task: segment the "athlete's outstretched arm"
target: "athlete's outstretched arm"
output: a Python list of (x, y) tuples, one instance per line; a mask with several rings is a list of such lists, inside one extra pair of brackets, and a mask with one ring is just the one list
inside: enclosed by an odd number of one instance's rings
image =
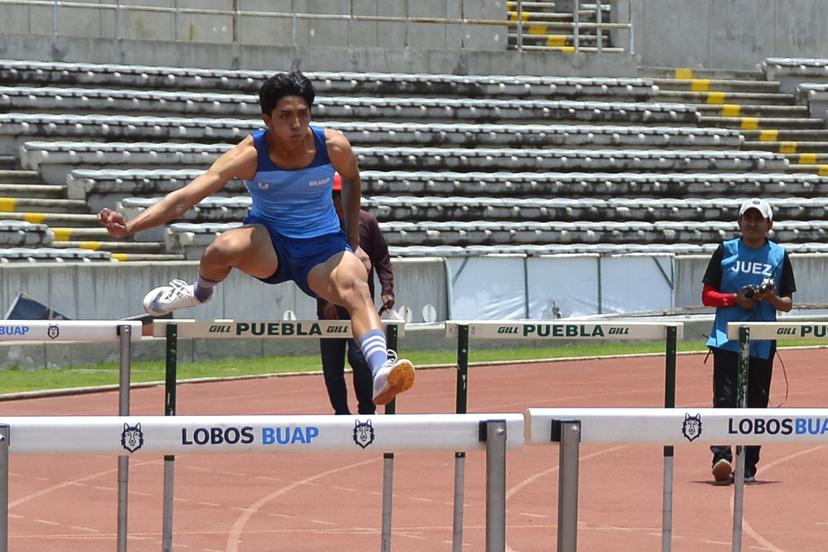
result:
[(334, 168), (342, 177), (342, 201), (345, 227), (345, 231), (351, 245), (355, 251), (359, 244), (359, 216), (361, 193), (361, 185), (356, 157), (348, 140), (340, 131), (326, 129), (326, 140), (329, 158)]
[(119, 212), (104, 207), (98, 214), (98, 220), (114, 238), (122, 238), (137, 232), (159, 226), (182, 216), (191, 208), (204, 198), (217, 192), (233, 178), (252, 178), (256, 170), (256, 151), (250, 136), (218, 158), (210, 168), (185, 186), (170, 193), (129, 221)]

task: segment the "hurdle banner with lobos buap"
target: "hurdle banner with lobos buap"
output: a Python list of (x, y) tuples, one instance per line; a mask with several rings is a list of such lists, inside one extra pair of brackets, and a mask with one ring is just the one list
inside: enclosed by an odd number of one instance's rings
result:
[(124, 416), (44, 417), (0, 417), (0, 422), (11, 427), (10, 453), (15, 454), (48, 454), (59, 450), (63, 454), (110, 454), (132, 456), (156, 456), (169, 454), (208, 453), (292, 453), (330, 450), (373, 453), (389, 450), (454, 450), (458, 444), (473, 450), (486, 450), (486, 442), (480, 440), (480, 424), (490, 420), (505, 420), (507, 425), (506, 448), (519, 448), (523, 446), (523, 416), (518, 413), (485, 413), (460, 416), (435, 414), (397, 414), (393, 416), (260, 415), (246, 416)]
[(273, 452), (278, 454), (327, 451), (368, 452), (407, 450), (454, 450), (457, 446), (486, 451), (486, 552), (499, 552), (505, 549), (506, 451), (524, 446), (524, 415), (517, 413), (487, 413), (463, 415), (420, 414), (385, 416), (133, 416), (14, 417), (0, 418), (0, 552), (8, 552), (9, 454), (89, 453), (118, 455), (119, 460), (132, 455), (153, 456), (180, 454)]
[[(701, 408), (680, 408), (662, 409), (640, 408), (529, 408), (525, 415), (526, 445), (546, 445), (557, 444), (559, 448), (559, 465), (557, 547), (558, 552), (577, 552), (579, 453), (580, 443), (611, 443), (638, 444), (655, 443), (707, 447), (713, 444), (729, 443), (739, 445), (771, 443), (806, 444), (828, 442), (828, 409), (806, 408), (789, 409)], [(743, 472), (735, 474), (732, 543), (733, 552), (741, 552), (743, 510), (740, 505), (744, 485)], [(672, 545), (662, 537), (662, 551), (669, 551)]]
[(554, 431), (552, 420), (577, 420), (581, 422), (580, 439), (582, 443), (640, 443), (706, 446), (723, 443), (753, 445), (769, 443), (828, 443), (828, 410), (816, 408), (756, 409), (724, 408), (683, 408), (663, 409), (641, 408), (571, 408), (549, 409), (528, 409), (526, 428), (526, 444), (548, 444)]

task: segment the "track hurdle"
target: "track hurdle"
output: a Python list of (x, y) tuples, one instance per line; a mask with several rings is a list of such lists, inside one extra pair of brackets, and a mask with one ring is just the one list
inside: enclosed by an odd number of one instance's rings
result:
[[(803, 444), (828, 442), (828, 432), (821, 431), (828, 419), (828, 409), (729, 409), (699, 408), (649, 409), (645, 408), (561, 409), (530, 408), (526, 414), (525, 427), (527, 445), (547, 445), (560, 442), (559, 490), (559, 520), (563, 509), (566, 525), (558, 527), (558, 552), (575, 552), (577, 544), (577, 521), (578, 449), (580, 443), (666, 444), (705, 447), (724, 442), (741, 445), (771, 443), (789, 443)], [(741, 552), (741, 536), (733, 529), (732, 552)], [(569, 490), (561, 497), (560, 490), (565, 487)], [(570, 433), (569, 439), (562, 438), (565, 431)]]
[[(189, 319), (169, 319), (153, 321), (153, 336), (166, 338), (165, 416), (174, 416), (176, 405), (177, 355), (178, 338), (238, 339), (253, 338), (286, 339), (347, 339), (352, 337), (351, 320), (271, 321), (238, 321), (227, 319), (220, 319), (208, 321)], [(164, 459), (164, 476), (162, 538), (162, 552), (172, 552), (174, 465), (174, 455), (166, 455)], [(384, 457), (382, 528), (382, 551), (390, 551), (393, 485), (393, 452), (385, 452)], [(386, 332), (388, 345), (396, 351), (398, 337), (404, 336), (404, 321), (382, 320)], [(395, 400), (386, 405), (385, 413), (392, 415), (395, 411)]]
[[(121, 457), (156, 457), (160, 455), (225, 453), (251, 453), (296, 454), (326, 451), (337, 451), (372, 454), (376, 451), (444, 451), (459, 448), (485, 451), (487, 457), (486, 552), (502, 552), (505, 548), (505, 465), (507, 449), (522, 448), (524, 441), (524, 415), (516, 413), (487, 413), (483, 414), (451, 415), (426, 414), (383, 416), (128, 416), (14, 417), (0, 418), (0, 426), (8, 426), (11, 437), (8, 449), (11, 454), (109, 454)], [(8, 501), (0, 504), (0, 519), (8, 520)], [(7, 496), (8, 488), (0, 483), (0, 496)], [(9, 480), (7, 470), (0, 474), (0, 482)]]
[[(471, 339), (510, 340), (665, 340), (665, 389), (664, 408), (675, 407), (675, 375), (677, 340), (683, 337), (684, 323), (671, 323), (616, 320), (610, 321), (593, 321), (589, 320), (565, 322), (560, 320), (548, 321), (446, 321), (446, 337), (458, 339), (457, 352), (456, 413), (461, 414), (466, 412), (468, 387), (468, 356)], [(673, 446), (665, 446), (663, 452), (664, 459), (662, 533), (662, 550), (668, 552), (671, 548), (672, 522)], [(462, 552), (463, 488), (465, 454), (461, 452), (455, 452), (455, 473), (453, 543), (453, 552)]]
[[(796, 322), (732, 322), (727, 324), (727, 335), (729, 340), (737, 340), (739, 344), (739, 367), (737, 383), (737, 404), (739, 408), (747, 408), (749, 368), (749, 344), (751, 339), (764, 340), (775, 340), (780, 338), (796, 340), (805, 340), (822, 339), (828, 336), (828, 324), (815, 321), (800, 321)], [(741, 547), (742, 514), (744, 506), (744, 489), (745, 453), (744, 447), (738, 445), (736, 449), (734, 479), (734, 537), (739, 539), (738, 547)]]
[[(51, 343), (56, 342), (119, 343), (119, 415), (129, 415), (130, 370), (132, 353), (131, 346), (133, 342), (140, 341), (142, 333), (141, 321), (81, 321), (59, 320), (10, 320), (0, 322), (0, 341), (7, 342), (18, 341)], [(128, 480), (128, 457), (118, 458), (118, 509), (117, 513), (118, 523), (117, 552), (126, 552)], [(0, 552), (7, 551), (3, 546), (4, 538), (0, 538)], [(7, 535), (7, 531), (2, 531), (0, 535)]]

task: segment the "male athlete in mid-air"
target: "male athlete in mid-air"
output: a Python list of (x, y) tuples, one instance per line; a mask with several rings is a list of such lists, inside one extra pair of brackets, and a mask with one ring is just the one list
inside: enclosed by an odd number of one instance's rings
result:
[[(414, 384), (415, 371), (411, 361), (396, 358), (396, 353), (386, 349), (385, 336), (367, 284), (367, 274), (358, 245), (359, 233), (360, 183), (358, 166), (350, 144), (340, 131), (309, 126), (315, 93), (311, 82), (299, 72), (277, 74), (263, 82), (259, 94), (265, 129), (254, 132), (217, 159), (208, 170), (183, 187), (172, 192), (128, 222), (121, 213), (105, 208), (98, 215), (98, 220), (114, 238), (120, 238), (161, 225), (178, 218), (203, 199), (219, 191), (233, 178), (243, 179), (253, 199), (252, 206), (243, 226), (222, 233), (203, 253), (195, 285), (178, 279), (149, 292), (144, 299), (144, 308), (151, 314), (160, 315), (209, 301), (215, 287), (235, 267), (271, 285), (292, 280), (307, 294), (344, 307), (350, 314), (354, 336), (370, 365), (374, 380), (374, 403), (385, 404)], [(343, 232), (331, 199), (334, 171), (341, 175), (345, 225)]]

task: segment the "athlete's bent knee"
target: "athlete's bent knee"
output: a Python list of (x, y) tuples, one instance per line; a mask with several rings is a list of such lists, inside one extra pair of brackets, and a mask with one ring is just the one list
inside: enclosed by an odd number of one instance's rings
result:
[(231, 234), (222, 234), (215, 239), (206, 249), (204, 255), (213, 259), (220, 260), (232, 264), (243, 256), (247, 250), (247, 241)]

